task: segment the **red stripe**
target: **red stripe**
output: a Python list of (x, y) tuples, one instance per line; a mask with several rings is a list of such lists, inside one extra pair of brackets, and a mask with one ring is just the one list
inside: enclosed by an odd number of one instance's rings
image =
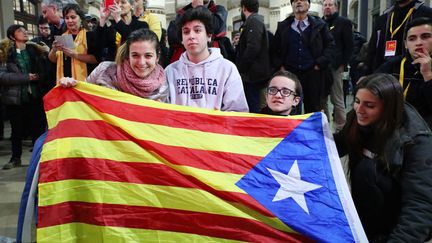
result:
[(302, 120), (276, 118), (256, 117), (244, 117), (220, 116), (180, 111), (165, 110), (160, 108), (156, 108), (140, 106), (107, 99), (84, 93), (76, 89), (57, 87), (50, 92), (45, 98), (45, 110), (48, 111), (57, 107), (68, 101), (82, 101), (89, 104), (97, 110), (128, 120), (132, 121), (163, 125), (165, 126), (225, 134), (229, 134), (243, 136), (266, 137), (278, 137), (283, 138), (302, 122)]
[(191, 176), (185, 175), (173, 169), (161, 164), (133, 163), (117, 162), (109, 160), (97, 159), (70, 158), (50, 161), (41, 164), (40, 169), (40, 175), (39, 182), (44, 183), (71, 179), (109, 181), (143, 184), (171, 186), (190, 188), (195, 188), (204, 190), (226, 201), (238, 203), (242, 204), (268, 217), (274, 217), (272, 213), (270, 212), (249, 195), (241, 193), (219, 191), (211, 187), (197, 179)]
[(257, 156), (243, 155), (225, 152), (221, 152), (193, 149), (189, 148), (165, 145), (145, 140), (140, 140), (133, 137), (124, 131), (103, 121), (64, 120), (54, 128), (50, 130), (45, 141), (48, 142), (58, 138), (77, 137), (85, 137), (96, 138), (102, 140), (114, 140), (131, 141), (139, 145), (145, 150), (155, 153), (171, 163), (179, 165), (184, 165), (206, 170), (239, 174), (245, 174), (256, 164), (263, 158)]
[(38, 227), (40, 228), (76, 222), (102, 226), (107, 226), (122, 227), (179, 232), (236, 240), (255, 242), (310, 242), (311, 240), (303, 236), (293, 233), (282, 232), (262, 223), (258, 221), (240, 218), (204, 213), (200, 213), (188, 211), (135, 206), (104, 204), (98, 204), (79, 202), (68, 202), (50, 206), (39, 207), (38, 211), (39, 217)]

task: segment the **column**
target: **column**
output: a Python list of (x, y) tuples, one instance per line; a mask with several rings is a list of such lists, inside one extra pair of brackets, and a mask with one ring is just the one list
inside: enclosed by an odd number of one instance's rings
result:
[(369, 1), (365, 0), (358, 1), (359, 11), (359, 33), (360, 31), (363, 35), (368, 36), (367, 30), (368, 28), (368, 2)]
[(10, 25), (14, 24), (14, 16), (13, 5), (13, 1), (0, 1), (0, 37), (3, 38), (1, 39), (6, 38), (6, 33), (7, 29)]
[(148, 3), (147, 10), (154, 14), (158, 16), (161, 22), (162, 28), (167, 28), (166, 14), (165, 7), (165, 0), (147, 0)]

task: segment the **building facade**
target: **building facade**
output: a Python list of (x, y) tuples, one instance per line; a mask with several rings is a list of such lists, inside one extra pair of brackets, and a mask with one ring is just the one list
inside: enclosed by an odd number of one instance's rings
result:
[[(0, 37), (5, 38), (6, 30), (11, 24), (18, 23), (25, 25), (29, 31), (30, 36), (37, 34), (37, 27), (36, 25), (37, 17), (41, 12), (40, 0), (2, 0), (0, 3)], [(340, 4), (340, 12), (342, 16), (346, 16), (359, 25), (358, 30), (369, 37), (376, 19), (394, 0), (339, 0)], [(262, 18), (267, 28), (274, 33), (278, 22), (283, 20), (292, 13), (290, 0), (262, 0), (260, 4), (259, 14)], [(171, 20), (175, 18), (176, 10), (191, 2), (188, 0), (148, 0), (148, 10), (160, 17), (162, 28), (166, 28)], [(216, 0), (217, 4), (225, 6), (228, 12), (227, 26), (228, 38), (231, 32), (239, 29), (241, 25), (240, 10), (239, 12), (240, 0)], [(77, 0), (81, 7), (90, 14), (99, 15), (99, 8), (102, 0)], [(311, 13), (318, 16), (322, 16), (322, 0), (311, 0)], [(431, 6), (431, 0), (425, 0), (426, 5)]]

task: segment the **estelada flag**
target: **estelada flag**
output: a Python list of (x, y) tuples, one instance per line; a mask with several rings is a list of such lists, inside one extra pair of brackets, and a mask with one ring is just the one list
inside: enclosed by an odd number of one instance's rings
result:
[(44, 99), (49, 128), (41, 154), (40, 165), (37, 242), (296, 242), (322, 241), (327, 242), (342, 242), (367, 241), (352, 202), (342, 168), (325, 117), (320, 113), (294, 117), (278, 117), (255, 114), (216, 111), (172, 105), (144, 99), (124, 93), (85, 83), (80, 83), (74, 88), (55, 87)]

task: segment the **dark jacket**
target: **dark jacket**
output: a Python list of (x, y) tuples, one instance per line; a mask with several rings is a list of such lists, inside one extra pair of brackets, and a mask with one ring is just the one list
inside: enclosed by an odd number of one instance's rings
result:
[(360, 32), (354, 31), (353, 32), (353, 49), (351, 58), (349, 63), (351, 67), (352, 68), (356, 68), (361, 59), (357, 58), (365, 42), (367, 42), (366, 38)]
[[(168, 41), (170, 48), (169, 53), (170, 63), (179, 60), (180, 56), (185, 50), (182, 44), (181, 39), (181, 33), (178, 27), (181, 18), (184, 12), (192, 8), (192, 4), (190, 3), (178, 11), (175, 20), (170, 22), (167, 31), (168, 37)], [(224, 44), (223, 40), (222, 42), (218, 41), (225, 37), (226, 33), (226, 22), (228, 13), (224, 6), (216, 5), (214, 1), (212, 0), (207, 4), (208, 8), (212, 13), (213, 19), (212, 23), (213, 31), (213, 41), (217, 41), (219, 46)], [(221, 53), (225, 58), (229, 58), (229, 53), (223, 53), (221, 47)]]
[(336, 46), (336, 50), (331, 64), (334, 69), (336, 69), (343, 64), (346, 67), (348, 63), (351, 58), (353, 50), (353, 37), (352, 24), (350, 20), (346, 18), (341, 16), (337, 12), (328, 18), (324, 18), (335, 41)]
[[(26, 42), (26, 50), (28, 51), (30, 59), (30, 66), (31, 68), (30, 73), (34, 73), (39, 76), (39, 80), (35, 81), (29, 81), (29, 75), (22, 73), (18, 65), (15, 61), (16, 50), (13, 42), (7, 39), (5, 39), (0, 42), (0, 49), (2, 53), (0, 56), (0, 62), (3, 66), (6, 62), (6, 67), (5, 71), (0, 73), (0, 82), (2, 93), (2, 102), (6, 105), (21, 105), (21, 86), (28, 84), (31, 82), (37, 82), (38, 93), (42, 95), (44, 92), (44, 88), (46, 85), (47, 78), (45, 70), (45, 66), (47, 65), (47, 52), (37, 44), (30, 42)], [(41, 96), (37, 98), (43, 98)]]
[(432, 8), (425, 6), (423, 1), (414, 0), (409, 4), (401, 9), (396, 4), (387, 9), (378, 19), (374, 30), (369, 41), (368, 52), (368, 62), (369, 72), (370, 74), (389, 58), (385, 57), (385, 42), (391, 39), (390, 28), (390, 22), (392, 13), (394, 12), (394, 18), (393, 29), (400, 25), (405, 17), (410, 8), (414, 8), (414, 12), (395, 35), (393, 39), (397, 41), (396, 55), (404, 55), (404, 36), (406, 24), (419, 17), (432, 17)]
[(63, 18), (61, 21), (62, 22), (60, 28), (58, 28), (54, 25), (53, 24), (49, 24), (50, 28), (50, 35), (54, 36), (58, 35), (62, 35), (66, 30), (66, 24)]
[(237, 53), (236, 64), (243, 82), (248, 83), (266, 82), (270, 74), (268, 43), (268, 34), (264, 24), (258, 17), (259, 16), (255, 13), (248, 17), (242, 27), (242, 30), (239, 42), (237, 48)]
[(149, 29), (149, 26), (147, 22), (141, 21), (136, 17), (137, 16), (132, 15), (132, 19), (130, 23), (126, 24), (123, 20), (121, 20), (117, 23), (114, 22), (116, 21), (112, 21), (112, 25), (117, 32), (121, 35), (121, 43), (124, 43), (127, 39), (131, 32), (132, 32), (139, 29)]
[(38, 36), (35, 37), (30, 41), (36, 43), (40, 45), (44, 45), (44, 44), (48, 46), (51, 50), (52, 47), (52, 44), (54, 40), (54, 36), (50, 35), (48, 37)]
[[(377, 158), (370, 158), (363, 156), (350, 171), (350, 175), (353, 199), (365, 230), (370, 242), (426, 242), (432, 235), (432, 149), (432, 133), (425, 122), (412, 106), (405, 104), (405, 112), (403, 125), (394, 132), (388, 139), (385, 145), (383, 158), (388, 166), (381, 166)], [(347, 138), (348, 134), (347, 124), (341, 132), (335, 135), (335, 140), (340, 157), (348, 153), (347, 146), (348, 142)], [(368, 144), (374, 142), (366, 140)]]
[[(148, 23), (139, 20), (136, 16), (132, 15), (132, 20), (128, 26), (122, 19), (117, 23), (113, 20), (110, 21), (110, 26), (106, 25), (102, 27), (98, 25), (95, 30), (96, 42), (98, 43), (98, 47), (96, 53), (96, 57), (98, 62), (109, 61), (114, 61), (117, 50), (118, 47), (126, 41), (131, 32), (140, 29), (149, 29)], [(117, 34), (121, 35), (120, 36), (120, 40), (117, 40)]]
[[(419, 70), (419, 67), (412, 64), (412, 60), (411, 56), (406, 54), (407, 58), (404, 64), (404, 91), (408, 84), (410, 85), (407, 91), (406, 100), (408, 102), (415, 107), (422, 117), (428, 123), (429, 127), (432, 127), (432, 80), (425, 82), (423, 77)], [(398, 56), (393, 58), (386, 62), (378, 68), (375, 72), (378, 73), (386, 73), (391, 74), (399, 80), (400, 72), (400, 68), (401, 62), (404, 56)]]
[[(334, 39), (330, 33), (326, 23), (320, 18), (308, 15), (308, 20), (312, 29), (310, 40), (304, 40), (307, 44), (312, 55), (315, 59), (315, 63), (322, 69), (326, 69), (332, 60), (335, 50), (335, 44)], [(278, 70), (280, 67), (284, 66), (284, 59), (288, 54), (288, 40), (292, 22), (294, 21), (294, 16), (291, 16), (279, 23), (274, 37), (272, 42), (272, 46), (270, 46), (271, 60), (273, 67)]]

